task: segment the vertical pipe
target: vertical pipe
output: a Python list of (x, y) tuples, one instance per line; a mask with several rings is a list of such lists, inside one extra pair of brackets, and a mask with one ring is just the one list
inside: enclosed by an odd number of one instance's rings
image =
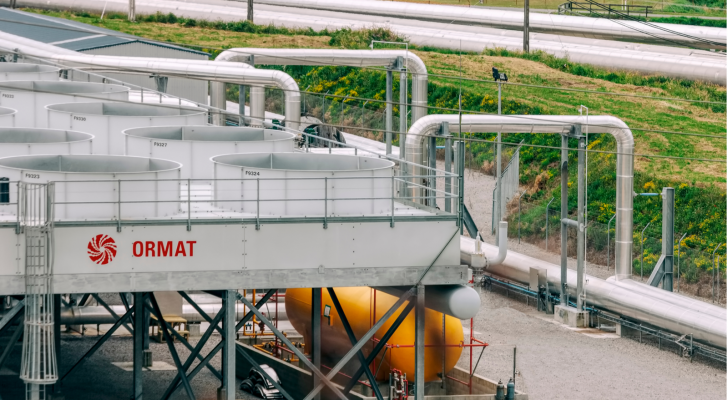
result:
[(239, 125), (242, 126), (247, 125), (247, 122), (245, 120), (245, 114), (246, 116), (245, 108), (247, 93), (247, 86), (243, 85), (239, 85), (239, 97), (238, 95), (239, 109), (240, 121)]
[(584, 171), (585, 163), (585, 155), (586, 141), (585, 137), (581, 136), (581, 126), (576, 124), (576, 134), (579, 135), (578, 158), (578, 202), (577, 213), (578, 226), (577, 237), (577, 310), (583, 310), (584, 298), (583, 299), (584, 287), (585, 241), (584, 211), (585, 205), (585, 175)]
[[(447, 174), (451, 173), (452, 169), (452, 145), (450, 135), (447, 133), (444, 134), (446, 135), (445, 142), (445, 170)], [(445, 179), (445, 190), (447, 198), (445, 202), (445, 212), (451, 212), (452, 208), (452, 198), (449, 196), (451, 192), (451, 178), (448, 174)]]
[(662, 288), (668, 291), (673, 291), (674, 245), (674, 188), (666, 187), (662, 191), (663, 202), (662, 241), (662, 253), (665, 257), (664, 262), (664, 272)]
[[(224, 110), (225, 108), (225, 82), (210, 82), (211, 87), (210, 100), (210, 106), (213, 107)], [(211, 110), (212, 116), (212, 125), (223, 126), (224, 124), (224, 115), (220, 112), (216, 110)]]
[(523, 38), (523, 49), (524, 53), (529, 53), (529, 42), (530, 38), (529, 29), (530, 22), (529, 19), (530, 9), (529, 0), (524, 0), (524, 15)]
[[(392, 105), (393, 97), (393, 73), (391, 69), (388, 69), (386, 73), (386, 114), (385, 125), (386, 155), (392, 155), (392, 133), (393, 111), (393, 103)], [(404, 148), (404, 143), (400, 142), (400, 149)]]
[(460, 140), (462, 141), (458, 141), (457, 153), (458, 157), (458, 212), (459, 218), (458, 218), (460, 229), (460, 234), (463, 235), (464, 199), (464, 141)]
[(425, 287), (422, 283), (418, 283), (417, 288), (415, 314), (415, 322), (416, 326), (415, 333), (415, 400), (424, 400), (425, 390), (425, 381), (424, 377), (425, 367), (424, 361), (425, 345)]
[(398, 57), (400, 69), (400, 137), (399, 141), (400, 145), (400, 158), (405, 160), (405, 149), (407, 126), (407, 72), (403, 64), (401, 57)]
[(235, 400), (236, 389), (235, 370), (235, 361), (236, 351), (235, 344), (236, 336), (235, 327), (236, 323), (235, 319), (236, 315), (236, 290), (225, 290), (223, 293), (223, 301), (224, 313), (223, 322), (224, 342), (221, 371), (222, 373), (222, 389), (224, 392), (223, 400)]
[(429, 194), (428, 205), (431, 207), (437, 207), (436, 194), (436, 167), (437, 169), (436, 160), (436, 137), (429, 137), (429, 167), (431, 168), (428, 172), (429, 180), (428, 185), (430, 189)]
[(143, 328), (144, 324), (144, 315), (143, 292), (134, 292), (134, 325), (133, 356), (133, 400), (142, 400), (143, 391), (142, 378), (143, 356), (143, 340), (144, 332)]
[(250, 92), (249, 98), (250, 106), (250, 126), (255, 127), (263, 127), (264, 123), (263, 122), (265, 118), (265, 88), (260, 86), (250, 86), (249, 92)]
[[(569, 176), (568, 165), (568, 135), (562, 135), (561, 140), (561, 220), (568, 218), (568, 180)], [(560, 292), (561, 304), (568, 305), (566, 292), (567, 276), (567, 242), (568, 238), (567, 227), (565, 223), (561, 222), (560, 226), (561, 240), (561, 279)]]
[[(312, 362), (316, 368), (321, 369), (321, 288), (313, 288), (312, 291), (311, 316), (312, 336), (312, 347), (310, 351), (311, 359)], [(313, 387), (317, 387), (320, 383), (320, 379), (317, 375), (312, 373), (313, 381)], [(320, 392), (313, 398), (316, 400), (321, 400)]]

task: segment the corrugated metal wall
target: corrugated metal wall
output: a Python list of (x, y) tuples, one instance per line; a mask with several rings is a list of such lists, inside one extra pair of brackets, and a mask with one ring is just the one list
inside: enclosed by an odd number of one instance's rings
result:
[[(200, 54), (137, 42), (83, 51), (83, 53), (95, 55), (127, 56), (134, 57), (165, 58), (169, 58), (199, 60), (208, 60), (207, 56)], [(171, 77), (168, 81), (167, 93), (201, 103), (208, 104), (208, 82), (183, 78), (177, 78)], [(122, 80), (129, 83), (152, 89), (156, 89), (154, 80), (145, 75), (126, 74), (114, 73), (108, 73), (103, 74), (111, 78)]]

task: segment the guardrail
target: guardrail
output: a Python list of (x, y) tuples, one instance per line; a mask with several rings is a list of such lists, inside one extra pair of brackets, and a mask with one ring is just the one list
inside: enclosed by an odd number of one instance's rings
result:
[(653, 7), (651, 6), (620, 4), (607, 4), (588, 2), (566, 2), (558, 6), (558, 14), (564, 14), (575, 10), (585, 11), (589, 13), (606, 11), (610, 19), (613, 11), (617, 15), (621, 15), (626, 13), (627, 16), (634, 15), (643, 16), (647, 18)]

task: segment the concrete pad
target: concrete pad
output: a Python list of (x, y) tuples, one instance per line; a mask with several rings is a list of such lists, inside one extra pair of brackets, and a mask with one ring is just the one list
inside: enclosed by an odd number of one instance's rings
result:
[(554, 320), (567, 326), (577, 328), (589, 328), (589, 313), (586, 311), (580, 311), (573, 307), (557, 305), (554, 311)]
[[(175, 371), (177, 370), (175, 366), (163, 361), (154, 361), (152, 367), (142, 367), (143, 371)], [(133, 371), (133, 362), (112, 362), (111, 364), (115, 366), (120, 368), (125, 371)]]

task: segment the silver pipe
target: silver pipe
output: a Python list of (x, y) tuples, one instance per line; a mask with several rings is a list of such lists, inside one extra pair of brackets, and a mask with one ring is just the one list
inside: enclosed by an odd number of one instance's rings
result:
[(256, 48), (234, 48), (221, 52), (214, 61), (233, 61), (246, 62), (252, 59), (255, 64), (268, 65), (326, 65), (360, 67), (390, 67), (398, 57), (402, 57), (409, 72), (413, 75), (412, 102), (412, 116), (413, 122), (427, 114), (427, 93), (428, 77), (426, 65), (416, 54), (403, 50), (354, 50), (332, 49), (278, 49)]
[[(226, 110), (226, 103), (225, 82), (211, 82), (210, 85), (211, 90), (210, 93), (210, 106), (221, 109)], [(223, 126), (225, 125), (225, 116), (221, 113), (212, 113), (212, 125)]]
[[(698, 312), (680, 303), (676, 295), (674, 302), (668, 302), (633, 289), (620, 282), (606, 281), (595, 277), (586, 275), (588, 293), (587, 306), (599, 308), (679, 334), (693, 334), (695, 339), (722, 349), (726, 349), (726, 319), (717, 318), (705, 312)], [(549, 286), (555, 295), (559, 292), (560, 272), (559, 266), (515, 252), (510, 251), (502, 264), (488, 268), (490, 273), (525, 284), (529, 283), (531, 267), (538, 267), (546, 269)], [(461, 262), (467, 264), (475, 247), (473, 239), (461, 236)], [(577, 279), (576, 271), (568, 270), (567, 279), (569, 295), (574, 297)], [(486, 243), (481, 246), (486, 256), (497, 254), (497, 248)], [(661, 291), (668, 296), (674, 296), (673, 292)]]
[[(265, 88), (261, 86), (250, 86), (250, 116), (251, 118), (249, 126), (253, 127), (264, 127), (265, 113)], [(286, 121), (288, 118), (286, 115)]]
[[(629, 41), (665, 43), (661, 38), (693, 47), (726, 49), (726, 28), (721, 28), (655, 23), (652, 27), (636, 21), (622, 21), (619, 25), (608, 19), (577, 16), (533, 13), (529, 18), (529, 29), (534, 32), (542, 32), (591, 38)], [(419, 20), (467, 24), (522, 31), (524, 24), (524, 15), (522, 11), (497, 10), (473, 7), (469, 8), (443, 5), (431, 5), (418, 3), (372, 1), (344, 2), (336, 0), (255, 0), (259, 4), (305, 8), (319, 10)], [(706, 39), (723, 45), (709, 45), (694, 38)], [(658, 28), (666, 28), (674, 32), (667, 32)]]
[[(111, 315), (103, 306), (73, 306), (71, 307), (62, 307), (61, 312), (60, 324), (65, 325), (75, 325), (112, 324), (116, 322), (116, 318)], [(182, 308), (182, 318), (186, 319), (188, 323), (206, 322), (206, 320), (197, 312), (193, 306), (184, 304)], [(210, 318), (214, 318), (223, 306), (219, 303), (197, 304)], [(251, 311), (242, 304), (237, 304), (236, 309), (236, 320), (242, 319), (246, 312)], [(288, 320), (284, 303), (278, 303), (278, 320)], [(261, 307), (261, 312), (272, 317), (275, 313), (275, 303), (270, 305)], [(113, 311), (119, 315), (123, 315), (127, 310), (123, 306), (119, 305), (109, 306)]]
[[(627, 125), (618, 118), (610, 116), (590, 116), (588, 125), (585, 117), (579, 116), (512, 116), (490, 115), (462, 115), (462, 130), (472, 132), (512, 132), (551, 133), (564, 134), (575, 124), (581, 124), (583, 128), (588, 126), (590, 133), (610, 133), (617, 141), (616, 224), (616, 276), (618, 280), (631, 279), (632, 259), (633, 197), (633, 158), (634, 142), (632, 133)], [(422, 118), (413, 124), (409, 131), (406, 143), (406, 160), (418, 165), (412, 167), (412, 175), (419, 176), (426, 174), (421, 168), (426, 152), (425, 140), (428, 135), (435, 135), (443, 122), (447, 122), (451, 133), (458, 132), (460, 128), (459, 115), (430, 115)]]
[(78, 53), (69, 55), (67, 51), (59, 51), (57, 47), (41, 43), (3, 32), (0, 36), (0, 50), (11, 52), (17, 51), (22, 55), (45, 59), (65, 65), (95, 71), (123, 71), (127, 73), (152, 74), (180, 77), (216, 82), (263, 86), (274, 86), (284, 90), (287, 127), (294, 130), (298, 129), (300, 121), (300, 93), (297, 83), (287, 74), (280, 71), (255, 69), (244, 63), (219, 64), (215, 62), (172, 59), (155, 59), (90, 55)]
[[(480, 296), (472, 287), (463, 285), (427, 285), (427, 296), (425, 296), (425, 307), (454, 317), (460, 319), (468, 319), (474, 317), (480, 309)], [(402, 296), (411, 287), (388, 286), (386, 287), (374, 287), (374, 289), (381, 291), (396, 297)]]
[(504, 221), (499, 221), (498, 242), (498, 254), (494, 257), (486, 257), (486, 263), (485, 267), (486, 269), (490, 266), (500, 265), (505, 259), (507, 255), (508, 250), (507, 241), (507, 235), (508, 223)]

